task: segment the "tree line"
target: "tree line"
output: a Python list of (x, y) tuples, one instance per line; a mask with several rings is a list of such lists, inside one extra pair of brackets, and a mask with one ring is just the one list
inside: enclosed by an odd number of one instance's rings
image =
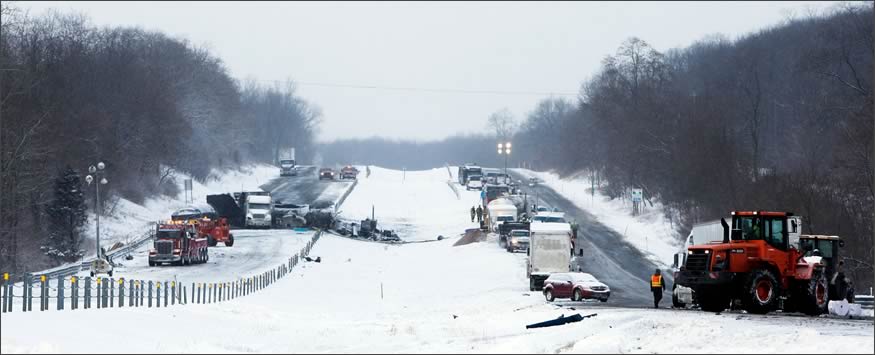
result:
[(613, 198), (628, 198), (629, 188), (643, 188), (646, 199), (662, 201), (666, 215), (679, 225), (678, 230), (685, 235), (694, 223), (724, 217), (734, 209), (791, 211), (803, 217), (805, 234), (841, 235), (848, 247), (841, 250), (856, 279), (869, 287), (872, 279), (873, 233), (873, 103), (872, 86), (873, 70), (873, 3), (840, 5), (825, 14), (796, 19), (732, 40), (719, 36), (709, 36), (685, 48), (659, 52), (640, 39), (632, 38), (621, 44), (616, 53), (605, 58), (597, 75), (583, 84), (578, 101), (548, 100), (539, 103), (516, 133), (517, 152), (538, 169), (554, 169), (563, 174), (597, 174), (607, 182), (602, 188)]
[(265, 85), (252, 80), (241, 82), (232, 78), (221, 59), (201, 47), (160, 32), (128, 27), (96, 27), (85, 15), (51, 11), (34, 17), (11, 4), (3, 3), (0, 39), (0, 269), (7, 271), (32, 270), (75, 259), (83, 250), (81, 231), (85, 220), (77, 213), (63, 214), (66, 202), (68, 211), (84, 208), (76, 196), (84, 191), (84, 199), (94, 204), (93, 186), (82, 183), (88, 166), (104, 161), (109, 184), (101, 187), (102, 201), (122, 197), (137, 202), (159, 193), (175, 196), (182, 183), (174, 176), (183, 172), (201, 181), (209, 179), (214, 169), (233, 169), (250, 162), (275, 162), (282, 149), (295, 146), (299, 160), (309, 160), (314, 153), (314, 138), (320, 119), (319, 109), (299, 97), (291, 83)]

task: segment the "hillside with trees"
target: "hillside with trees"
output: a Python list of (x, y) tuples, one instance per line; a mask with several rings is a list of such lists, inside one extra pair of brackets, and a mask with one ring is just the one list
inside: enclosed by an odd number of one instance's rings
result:
[[(249, 162), (274, 162), (281, 148), (296, 146), (299, 159), (306, 160), (313, 156), (313, 141), (320, 117), (319, 110), (296, 95), (294, 85), (263, 85), (252, 81), (241, 83), (231, 77), (221, 59), (201, 47), (160, 32), (127, 27), (96, 27), (84, 15), (50, 12), (34, 17), (5, 2), (2, 6), (2, 31), (0, 37), (0, 224), (0, 269), (13, 272), (45, 267), (67, 259), (59, 254), (72, 255), (80, 252), (70, 238), (75, 238), (77, 222), (59, 226), (48, 221), (62, 212), (55, 208), (57, 196), (68, 196), (58, 192), (56, 180), (79, 183), (88, 166), (103, 160), (110, 181), (101, 199), (124, 197), (136, 203), (159, 193), (175, 195), (182, 183), (173, 178), (180, 171), (200, 180), (210, 179), (211, 169), (234, 169)], [(85, 199), (93, 207), (94, 193), (85, 193)]]

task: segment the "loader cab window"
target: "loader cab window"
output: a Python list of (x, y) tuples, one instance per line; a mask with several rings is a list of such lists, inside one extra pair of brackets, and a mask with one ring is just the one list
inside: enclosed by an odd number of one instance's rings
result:
[(788, 237), (785, 228), (784, 219), (780, 218), (773, 218), (765, 220), (767, 228), (765, 236), (768, 243), (780, 249), (784, 250), (788, 250)]
[(733, 221), (733, 229), (740, 229), (741, 231), (743, 240), (762, 240), (763, 239), (761, 218), (757, 216), (738, 216)]

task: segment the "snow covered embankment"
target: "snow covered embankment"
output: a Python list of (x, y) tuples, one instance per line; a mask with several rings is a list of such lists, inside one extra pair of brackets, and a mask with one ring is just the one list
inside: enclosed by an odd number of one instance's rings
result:
[(528, 178), (535, 177), (541, 180), (543, 184), (560, 194), (579, 208), (593, 215), (599, 222), (621, 234), (627, 241), (648, 256), (650, 260), (658, 265), (669, 266), (681, 243), (676, 232), (672, 230), (671, 225), (662, 213), (663, 207), (657, 202), (651, 207), (647, 205), (639, 216), (631, 216), (631, 202), (620, 199), (613, 200), (597, 191), (592, 195), (592, 180), (587, 176), (573, 176), (569, 178), (561, 179), (556, 173), (548, 172), (537, 172), (526, 169), (512, 169), (516, 172)]

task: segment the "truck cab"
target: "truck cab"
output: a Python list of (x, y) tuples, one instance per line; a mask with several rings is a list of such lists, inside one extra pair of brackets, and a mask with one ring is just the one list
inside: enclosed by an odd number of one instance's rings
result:
[(272, 199), (269, 192), (264, 192), (259, 191), (255, 192), (234, 193), (240, 201), (237, 202), (243, 207), (243, 212), (245, 217), (244, 224), (245, 228), (270, 228), (272, 225)]
[(153, 243), (153, 248), (149, 251), (148, 262), (150, 267), (165, 263), (169, 263), (175, 265), (186, 265), (206, 262), (208, 260), (207, 239), (199, 237), (196, 226), (192, 221), (174, 220), (156, 224), (156, 231)]
[(298, 176), (298, 168), (294, 159), (284, 159), (280, 161), (280, 176)]
[[(723, 228), (719, 219), (695, 224), (692, 228), (681, 248), (674, 254), (673, 259), (672, 268), (675, 279), (677, 278), (677, 274), (682, 270), (686, 262), (689, 247), (696, 245), (708, 244), (715, 242), (720, 242), (723, 238)], [(687, 305), (695, 305), (695, 301), (693, 291), (691, 288), (679, 285), (675, 281), (672, 291), (672, 302), (674, 307), (681, 308)]]

